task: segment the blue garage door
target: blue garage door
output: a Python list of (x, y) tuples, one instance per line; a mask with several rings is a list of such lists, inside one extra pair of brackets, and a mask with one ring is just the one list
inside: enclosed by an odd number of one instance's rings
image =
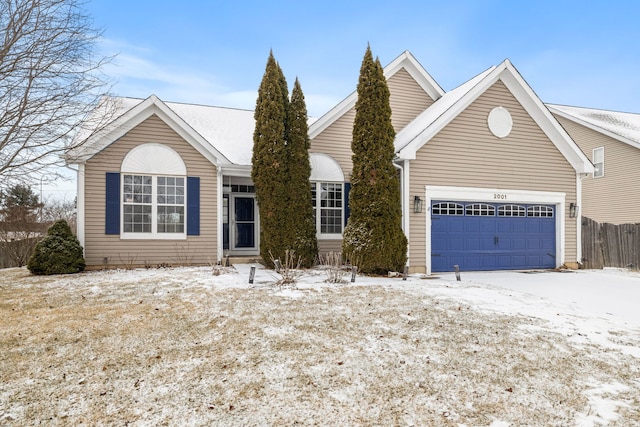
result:
[(456, 264), (464, 271), (555, 268), (556, 258), (555, 206), (543, 205), (511, 204), (499, 204), (468, 202), (434, 201), (431, 206), (432, 254), (432, 272), (453, 271)]

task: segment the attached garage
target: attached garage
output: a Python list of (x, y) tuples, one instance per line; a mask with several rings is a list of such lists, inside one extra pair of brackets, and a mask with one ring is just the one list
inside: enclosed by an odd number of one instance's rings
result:
[(550, 269), (560, 267), (564, 262), (565, 251), (566, 209), (566, 193), (523, 190), (468, 187), (425, 186), (425, 194), (427, 211), (425, 232), (427, 272), (451, 272), (457, 264), (462, 271)]
[(457, 264), (462, 271), (555, 268), (556, 264), (556, 237), (555, 206), (538, 204), (441, 201), (436, 200), (431, 203), (431, 244), (432, 272), (452, 271)]

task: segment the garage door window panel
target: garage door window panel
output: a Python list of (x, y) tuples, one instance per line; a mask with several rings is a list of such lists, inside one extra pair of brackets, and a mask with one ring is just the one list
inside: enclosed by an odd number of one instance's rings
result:
[(466, 216), (495, 216), (495, 207), (492, 205), (480, 203), (470, 204), (466, 205), (465, 210)]
[(525, 207), (520, 205), (503, 205), (498, 207), (498, 217), (525, 217), (527, 211)]
[(464, 216), (464, 206), (461, 204), (449, 202), (440, 202), (432, 205), (432, 215), (447, 215)]
[(553, 207), (547, 206), (531, 206), (527, 208), (527, 217), (541, 217), (552, 218), (554, 215), (554, 211)]

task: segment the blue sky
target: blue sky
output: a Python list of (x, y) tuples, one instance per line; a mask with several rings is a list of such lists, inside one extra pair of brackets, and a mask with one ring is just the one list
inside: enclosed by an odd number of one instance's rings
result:
[(168, 101), (203, 103), (252, 109), (270, 48), (282, 67), (290, 85), (299, 76), (311, 115), (320, 115), (355, 89), (361, 60), (368, 42), (384, 66), (406, 50), (410, 51), (445, 90), (451, 89), (508, 57), (541, 98), (546, 102), (640, 112), (640, 24), (640, 2), (632, 1), (445, 1), (241, 1), (153, 1), (89, 0), (87, 7), (97, 26), (104, 29), (103, 52), (118, 55), (107, 71), (116, 81), (114, 90), (118, 95), (145, 97), (153, 93)]
[(347, 1), (246, 1), (88, 0), (86, 7), (96, 26), (103, 29), (103, 38), (99, 46), (102, 54), (117, 55), (105, 71), (114, 81), (114, 94), (144, 98), (154, 93), (164, 100), (253, 109), (268, 55), (272, 49), (291, 87), (296, 76), (300, 79), (310, 116), (320, 116), (355, 89), (362, 57), (368, 44), (384, 66), (406, 50), (410, 51), (441, 86), (448, 91), (506, 58), (510, 59), (541, 99), (547, 102), (640, 113), (640, 1), (518, 1), (484, 0), (414, 1)]

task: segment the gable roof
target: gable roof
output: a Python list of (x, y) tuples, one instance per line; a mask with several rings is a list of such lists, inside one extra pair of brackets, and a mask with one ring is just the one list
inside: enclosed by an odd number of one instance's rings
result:
[(640, 149), (640, 114), (629, 113), (578, 107), (550, 104), (547, 105), (551, 112), (572, 121), (627, 144)]
[[(561, 153), (578, 173), (588, 173), (593, 171), (593, 166), (549, 110), (584, 124), (604, 133), (640, 148), (640, 115), (553, 105), (545, 106), (508, 59), (490, 68), (449, 92), (444, 91), (409, 52), (405, 51), (384, 69), (384, 75), (388, 79), (402, 69), (406, 70), (420, 86), (435, 102), (396, 135), (395, 148), (399, 159), (415, 159), (417, 151), (498, 80), (502, 81)], [(157, 96), (152, 95), (146, 99), (117, 97), (115, 120), (94, 133), (80, 131), (74, 140), (85, 142), (66, 153), (67, 163), (82, 163), (89, 159), (154, 114), (158, 116), (205, 157), (218, 166), (224, 165), (251, 166), (254, 122), (253, 111), (247, 110), (161, 101)], [(356, 105), (357, 95), (355, 91), (318, 120), (310, 119), (309, 135), (312, 139)]]
[(490, 68), (457, 88), (449, 92), (438, 100), (397, 135), (395, 140), (397, 154), (400, 159), (415, 159), (417, 151), (465, 109), (482, 94), (498, 81), (502, 81), (509, 90), (567, 160), (578, 173), (589, 173), (593, 171), (593, 166), (564, 129), (557, 121), (511, 63), (508, 59), (497, 66)]
[(115, 98), (116, 107), (115, 120), (93, 134), (86, 132), (76, 135), (76, 141), (81, 142), (78, 148), (70, 150), (66, 157), (69, 163), (80, 163), (85, 162), (154, 114), (160, 118), (205, 157), (215, 165), (250, 165), (252, 152), (254, 122), (253, 111), (200, 105), (163, 102), (154, 94), (146, 99), (130, 98)]
[[(397, 134), (394, 142), (397, 153), (413, 153), (419, 149), (424, 143), (434, 135), (445, 125), (437, 126), (436, 121), (447, 121), (444, 115), (458, 103), (463, 96), (467, 94), (489, 73), (496, 68), (492, 67), (487, 70), (447, 93), (419, 115), (399, 132)], [(411, 146), (413, 143), (416, 147)]]
[[(406, 70), (422, 89), (435, 101), (443, 96), (445, 92), (409, 51), (405, 51), (388, 65), (384, 69), (384, 75), (387, 80), (393, 76), (402, 69)], [(309, 138), (313, 139), (323, 131), (355, 106), (357, 99), (357, 92), (354, 91), (332, 109), (309, 126)]]

